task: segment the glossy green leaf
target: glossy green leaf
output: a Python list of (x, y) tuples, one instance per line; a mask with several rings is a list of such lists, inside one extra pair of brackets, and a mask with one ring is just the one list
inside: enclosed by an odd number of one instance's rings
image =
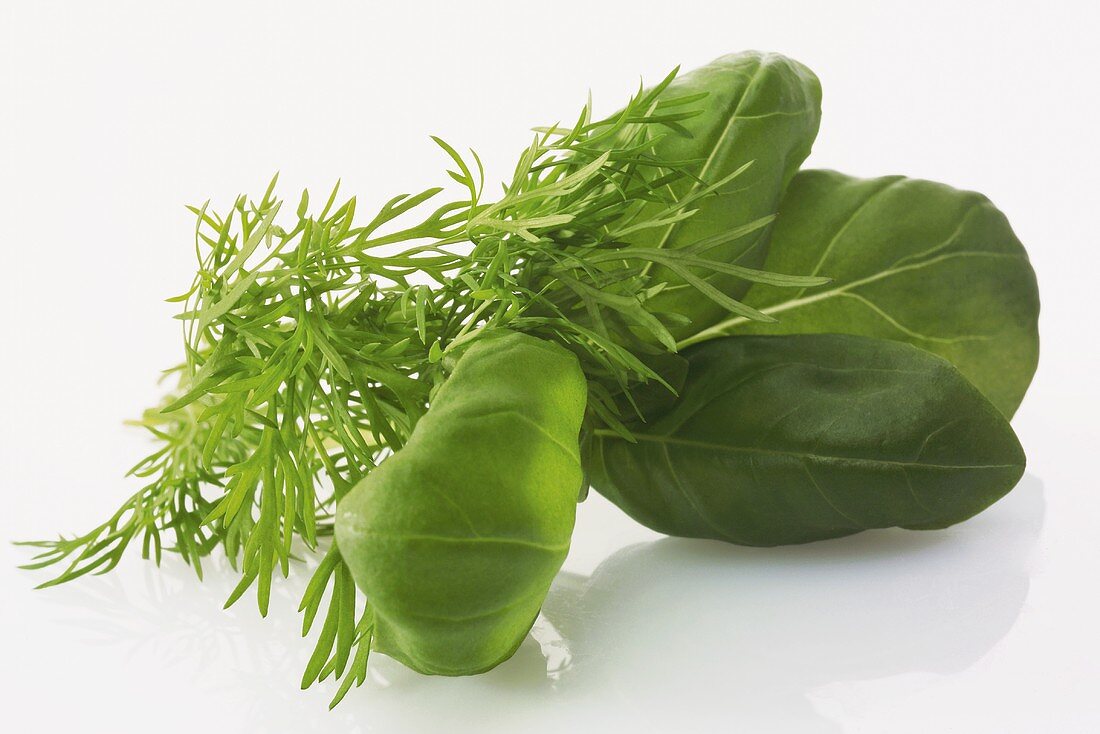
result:
[(524, 639), (569, 548), (579, 487), (582, 483), (578, 438), (586, 400), (586, 382), (576, 358), (560, 346), (518, 333), (480, 339), (463, 354), (404, 447), (371, 472), (337, 505), (336, 541), (356, 583), (366, 594), (375, 616), (374, 647), (425, 674), (460, 675), (482, 672), (509, 658)]
[[(670, 183), (671, 192), (679, 201), (749, 165), (743, 172), (691, 206), (698, 211), (686, 220), (636, 234), (632, 243), (642, 247), (680, 249), (775, 213), (785, 188), (809, 153), (820, 123), (821, 87), (815, 75), (804, 66), (779, 54), (750, 52), (727, 55), (675, 79), (662, 94), (661, 99), (674, 99), (707, 93), (701, 102), (704, 113), (681, 122), (689, 136), (669, 134), (656, 143), (654, 157), (667, 162), (692, 162), (687, 169), (695, 176)], [(656, 265), (653, 270), (654, 280), (668, 282), (668, 287), (654, 299), (653, 308), (685, 317), (692, 323), (671, 328), (677, 339), (712, 324), (727, 314), (721, 305), (702, 297), (668, 266)], [(764, 262), (771, 226), (767, 226), (707, 250), (704, 254), (708, 259), (755, 268)], [(748, 290), (749, 282), (733, 275), (692, 268), (728, 297), (739, 298)]]
[(834, 282), (821, 288), (801, 290), (753, 287), (745, 302), (778, 319), (778, 323), (761, 323), (733, 318), (699, 337), (720, 333), (850, 333), (905, 341), (947, 358), (1004, 413), (1011, 417), (1025, 394), (1037, 366), (1039, 298), (1035, 276), (1025, 251), (1003, 214), (980, 194), (957, 190), (941, 184), (895, 176), (862, 180), (831, 171), (805, 171), (794, 179), (782, 204), (765, 268), (776, 271), (830, 276)]
[(904, 343), (847, 335), (723, 337), (686, 350), (689, 376), (674, 407), (633, 430), (636, 443), (599, 431), (586, 448), (586, 465), (593, 487), (646, 526), (671, 535), (720, 539), (740, 544), (763, 546), (804, 542), (847, 535), (866, 529), (896, 526), (913, 529), (943, 528), (966, 519), (991, 505), (1014, 486), (1024, 471), (1025, 457), (1007, 419), (947, 361)]

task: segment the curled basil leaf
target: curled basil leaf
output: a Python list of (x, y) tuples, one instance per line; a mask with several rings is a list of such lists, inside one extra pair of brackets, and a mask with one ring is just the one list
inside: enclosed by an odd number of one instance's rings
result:
[(672, 535), (720, 539), (739, 544), (766, 546), (840, 537), (866, 529), (896, 526), (913, 529), (943, 528), (973, 516), (1007, 493), (1022, 475), (1026, 459), (1006, 418), (946, 360), (903, 343), (848, 335), (724, 337), (686, 350), (690, 370), (682, 394), (671, 409), (634, 430), (635, 444), (607, 432), (596, 432), (586, 450), (586, 466), (594, 488), (647, 527)]
[(1011, 417), (1023, 398), (1037, 366), (1039, 298), (1035, 276), (1026, 253), (1004, 215), (980, 194), (957, 190), (938, 183), (895, 176), (862, 180), (831, 171), (804, 171), (794, 179), (781, 206), (765, 268), (775, 271), (830, 276), (834, 282), (824, 287), (800, 291), (796, 289), (752, 288), (745, 303), (777, 317), (777, 324), (732, 319), (722, 333), (849, 333), (904, 341), (948, 359), (1006, 415)]
[(586, 382), (575, 357), (559, 346), (526, 335), (506, 332), (504, 336), (479, 339), (462, 355), (404, 447), (373, 470), (337, 505), (336, 541), (357, 585), (365, 592), (375, 614), (374, 647), (424, 674), (471, 675), (492, 668), (513, 654), (534, 622), (551, 582), (567, 555), (575, 517), (575, 504), (582, 481), (578, 438), (586, 400)]
[[(811, 150), (820, 122), (821, 89), (818, 79), (806, 66), (778, 54), (750, 51), (725, 56), (675, 79), (661, 95), (662, 100), (689, 99), (706, 94), (699, 103), (704, 113), (681, 122), (684, 134), (663, 136), (654, 147), (654, 158), (668, 164), (685, 162), (692, 176), (671, 183), (669, 193), (680, 201), (746, 167), (743, 171), (692, 206), (697, 212), (688, 219), (632, 235), (632, 244), (649, 248), (682, 249), (775, 214), (785, 188)], [(667, 282), (667, 287), (653, 299), (653, 309), (676, 315), (679, 325), (670, 324), (670, 332), (679, 339), (728, 315), (723, 306), (702, 296), (678, 273), (661, 264), (653, 268), (654, 282)], [(725, 263), (757, 268), (764, 262), (771, 225), (708, 248), (699, 255)], [(731, 275), (687, 267), (729, 297), (740, 298), (748, 290), (749, 282)]]

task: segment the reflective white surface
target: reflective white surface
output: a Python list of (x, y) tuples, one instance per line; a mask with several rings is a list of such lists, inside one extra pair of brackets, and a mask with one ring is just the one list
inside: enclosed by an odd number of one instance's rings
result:
[(1100, 539), (1097, 483), (1096, 288), (1097, 53), (1092, 35), (1100, 15), (1092, 3), (1047, 3), (1027, 13), (985, 3), (675, 3), (559, 3), (529, 7), (472, 3), (373, 12), (360, 5), (190, 4), (188, 9), (116, 2), (110, 11), (62, 3), (8, 4), (1, 10), (0, 179), (4, 416), (0, 424), (1, 539), (11, 540), (76, 531), (102, 519), (134, 486), (119, 477), (148, 444), (120, 422), (157, 398), (156, 371), (177, 360), (180, 340), (165, 298), (188, 280), (191, 264), (187, 203), (261, 189), (277, 167), (288, 197), (305, 184), (321, 192), (338, 176), (366, 209), (394, 192), (436, 183), (443, 161), (426, 141), (428, 132), (476, 147), (500, 179), (532, 124), (570, 116), (588, 88), (608, 112), (643, 72), (651, 80), (678, 62), (693, 67), (727, 51), (755, 47), (786, 51), (814, 68), (824, 83), (825, 117), (811, 163), (863, 175), (906, 173), (982, 190), (1007, 213), (1036, 264), (1043, 301), (1043, 356), (1035, 385), (1014, 422), (1030, 458), (1028, 475), (1006, 499), (968, 523), (940, 532), (881, 531), (803, 547), (756, 549), (659, 537), (595, 495), (580, 507), (574, 546), (533, 634), (513, 659), (486, 675), (463, 679), (424, 678), (376, 655), (368, 683), (329, 713), (330, 683), (302, 693), (297, 684), (311, 646), (298, 637), (302, 568), (277, 587), (268, 619), (260, 619), (250, 599), (222, 611), (234, 575), (214, 560), (202, 585), (177, 561), (157, 568), (131, 557), (113, 574), (35, 593), (30, 586), (45, 577), (14, 570), (28, 554), (5, 543), (0, 551), (0, 731), (397, 732), (471, 731), (1084, 732), (1100, 731)]
[[(377, 655), (367, 684), (332, 714), (323, 713), (323, 692), (299, 693), (294, 684), (308, 655), (296, 637), (299, 620), (292, 607), (304, 575), (281, 587), (271, 617), (262, 622), (248, 605), (223, 613), (221, 603), (232, 587), (232, 576), (223, 567), (200, 586), (182, 564), (138, 568), (35, 595), (21, 594), (16, 606), (41, 639), (21, 639), (26, 655), (38, 650), (26, 673), (61, 665), (55, 690), (87, 697), (85, 715), (121, 717), (172, 710), (176, 700), (198, 698), (212, 711), (232, 711), (231, 720), (258, 731), (327, 731), (349, 726), (364, 731), (484, 730), (487, 711), (502, 732), (512, 725), (542, 731), (628, 721), (659, 732), (694, 723), (702, 730), (720, 721), (797, 732), (844, 732), (842, 707), (866, 705), (868, 684), (904, 695), (964, 675), (1010, 635), (1029, 599), (1031, 561), (1044, 526), (1045, 506), (1042, 482), (1029, 475), (1011, 497), (972, 523), (941, 533), (874, 532), (824, 544), (771, 550), (739, 548), (716, 542), (662, 538), (627, 544), (585, 569), (601, 553), (583, 540), (553, 589), (536, 629), (514, 658), (486, 675), (464, 679), (428, 678)], [(605, 503), (596, 499), (583, 508), (580, 538), (608, 528), (641, 537)], [(183, 730), (193, 712), (172, 712), (166, 730)], [(64, 721), (73, 714), (68, 707), (47, 708), (42, 721)]]

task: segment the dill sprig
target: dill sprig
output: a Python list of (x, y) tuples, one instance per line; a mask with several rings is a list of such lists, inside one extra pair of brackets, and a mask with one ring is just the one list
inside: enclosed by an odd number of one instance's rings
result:
[(507, 327), (559, 342), (577, 355), (590, 382), (589, 425), (630, 435), (619, 415), (632, 386), (659, 379), (646, 357), (677, 349), (667, 326), (678, 317), (653, 311), (649, 301), (666, 286), (649, 273), (659, 263), (699, 292), (743, 318), (769, 318), (711, 287), (706, 275), (719, 272), (773, 285), (814, 286), (823, 280), (776, 275), (707, 259), (707, 250), (768, 225), (770, 216), (677, 250), (632, 247), (632, 235), (689, 218), (694, 204), (746, 170), (713, 182), (697, 182), (688, 195), (675, 199), (670, 184), (690, 174), (694, 161), (659, 160), (652, 151), (661, 136), (685, 134), (682, 123), (699, 113), (700, 96), (662, 98), (676, 71), (651, 89), (642, 89), (615, 115), (594, 121), (590, 101), (572, 126), (538, 128), (498, 199), (485, 201), (482, 162), (433, 137), (453, 165), (447, 173), (459, 187), (458, 196), (438, 204), (442, 186), (392, 198), (365, 224), (355, 223), (356, 198), (337, 204), (338, 184), (316, 214), (305, 191), (288, 223), (273, 180), (258, 202), (241, 196), (225, 214), (194, 206), (197, 271), (190, 289), (172, 300), (181, 303), (185, 350), (178, 389), (164, 406), (140, 420), (159, 446), (130, 472), (149, 481), (106, 522), (78, 537), (30, 543), (43, 549), (29, 568), (65, 563), (65, 568), (44, 587), (114, 568), (131, 542), (140, 538), (144, 557), (159, 561), (164, 549), (178, 554), (201, 575), (201, 559), (219, 546), (242, 576), (226, 607), (255, 585), (259, 611), (266, 616), (275, 573), (286, 577), (298, 548), (321, 556), (301, 601), (304, 636), (322, 619), (316, 645), (303, 677), (303, 688), (331, 676), (342, 679), (332, 705), (365, 679), (374, 619), (334, 544), (321, 542), (332, 533), (335, 504), (366, 473), (406, 442), (457, 352), (488, 330)]

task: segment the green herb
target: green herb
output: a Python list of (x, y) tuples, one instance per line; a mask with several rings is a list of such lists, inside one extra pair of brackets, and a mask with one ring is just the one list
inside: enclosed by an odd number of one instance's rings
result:
[(595, 488), (644, 525), (668, 534), (719, 539), (746, 545), (776, 545), (843, 536), (871, 528), (896, 527), (923, 529), (947, 527), (980, 512), (1008, 492), (1022, 476), (1026, 459), (1005, 417), (947, 361), (904, 343), (846, 335), (725, 337), (686, 350), (690, 369), (681, 396), (670, 410), (633, 429), (634, 443), (605, 431), (597, 431), (588, 448), (586, 465)]
[(770, 324), (752, 323), (736, 315), (679, 343), (683, 346), (728, 333), (849, 333), (904, 341), (947, 358), (1009, 417), (1023, 398), (1037, 365), (1039, 299), (1035, 276), (1024, 249), (1005, 218), (984, 196), (931, 182), (895, 176), (862, 180), (831, 171), (804, 171), (795, 178), (781, 206), (766, 266), (779, 271), (830, 275), (830, 287), (803, 292), (753, 288), (745, 302), (779, 320)]
[[(145, 558), (175, 551), (201, 575), (201, 559), (220, 546), (242, 577), (227, 606), (255, 586), (260, 613), (266, 614), (274, 575), (286, 576), (296, 552), (322, 550), (321, 538), (332, 534), (334, 505), (381, 460), (405, 445), (456, 355), (483, 336), (503, 327), (557, 342), (575, 353), (588, 380), (588, 423), (625, 434), (618, 398), (633, 385), (660, 377), (640, 359), (656, 345), (674, 350), (675, 341), (651, 300), (668, 284), (651, 272), (652, 266), (713, 270), (752, 282), (808, 288), (828, 279), (778, 276), (708, 258), (710, 250), (768, 226), (770, 214), (674, 250), (632, 245), (642, 233), (675, 225), (748, 168), (743, 165), (677, 198), (672, 192), (692, 163), (655, 157), (653, 150), (665, 136), (681, 134), (698, 112), (699, 95), (668, 96), (675, 72), (651, 89), (639, 91), (619, 113), (598, 121), (586, 105), (573, 126), (542, 128), (522, 155), (499, 200), (483, 199), (483, 167), (475, 153), (465, 158), (444, 141), (435, 140), (454, 165), (448, 173), (462, 191), (459, 197), (433, 206), (442, 188), (394, 197), (365, 223), (356, 223), (356, 199), (338, 203), (336, 188), (314, 214), (304, 192), (292, 217), (275, 194), (275, 179), (257, 202), (241, 196), (223, 216), (206, 204), (194, 208), (197, 272), (191, 287), (179, 297), (187, 360), (179, 368), (180, 390), (143, 422), (161, 445), (133, 471), (148, 481), (108, 522), (77, 537), (30, 543), (43, 549), (31, 567), (65, 564), (48, 586), (114, 568), (131, 542), (141, 542)], [(334, 703), (364, 678), (374, 621), (337, 547), (328, 547), (301, 601), (304, 635), (324, 618), (303, 686), (331, 676), (344, 678)], [(763, 316), (698, 280), (698, 295), (750, 319)]]
[[(425, 674), (465, 675), (490, 669), (512, 655), (532, 626), (552, 581), (567, 554), (574, 523), (577, 495), (583, 481), (578, 438), (587, 398), (585, 378), (574, 355), (554, 344), (513, 332), (477, 341), (460, 357), (406, 446), (363, 479), (338, 505), (335, 537), (356, 582), (370, 600), (375, 622), (374, 647)], [(502, 437), (507, 437), (508, 451), (502, 451)]]
[(340, 679), (333, 705), (365, 679), (370, 649), (386, 652), (420, 672), (455, 675), (484, 671), (512, 655), (529, 629), (569, 548), (577, 497), (585, 494), (582, 464), (597, 488), (636, 519), (661, 532), (755, 545), (806, 542), (878, 527), (939, 528), (964, 520), (1004, 496), (1024, 472), (1024, 455), (1007, 421), (1028, 387), (1037, 359), (1038, 290), (1026, 254), (1002, 215), (979, 195), (897, 177), (863, 181), (828, 172), (794, 173), (809, 152), (820, 122), (820, 86), (810, 70), (781, 56), (751, 52), (724, 57), (678, 80), (675, 72), (603, 120), (585, 106), (574, 124), (538, 128), (496, 200), (485, 197), (482, 161), (437, 139), (459, 193), (448, 199), (440, 186), (393, 198), (365, 222), (336, 189), (317, 207), (304, 192), (292, 214), (275, 193), (276, 180), (256, 202), (240, 196), (226, 213), (194, 206), (197, 271), (190, 288), (178, 298), (185, 345), (177, 390), (141, 420), (158, 447), (131, 471), (145, 483), (108, 521), (82, 536), (30, 543), (42, 551), (28, 567), (63, 566), (46, 586), (113, 569), (131, 543), (159, 562), (165, 551), (177, 553), (202, 576), (202, 559), (221, 547), (241, 577), (226, 606), (254, 588), (260, 613), (267, 613), (273, 581), (302, 556), (320, 557), (301, 601), (303, 636), (320, 627), (301, 685)]
[[(691, 176), (668, 182), (667, 191), (680, 201), (716, 184), (715, 194), (692, 205), (698, 210), (691, 218), (639, 232), (631, 239), (637, 246), (676, 250), (730, 232), (775, 213), (787, 185), (809, 153), (820, 123), (821, 89), (816, 76), (802, 64), (780, 55), (752, 51), (724, 56), (673, 81), (662, 95), (700, 100), (705, 112), (685, 123), (690, 135), (666, 135), (653, 147), (656, 157), (670, 161), (695, 161), (687, 168)], [(653, 278), (669, 285), (653, 299), (653, 308), (675, 320), (670, 328), (678, 338), (687, 337), (728, 315), (729, 305), (716, 298), (699, 298), (700, 290), (706, 287), (735, 300), (743, 296), (750, 284), (735, 271), (692, 266), (690, 262), (674, 259), (653, 261)], [(761, 267), (766, 255), (771, 229), (769, 225), (713, 245), (707, 256), (731, 266)], [(726, 183), (717, 183), (747, 165), (745, 172)], [(752, 320), (759, 316), (734, 312)]]

